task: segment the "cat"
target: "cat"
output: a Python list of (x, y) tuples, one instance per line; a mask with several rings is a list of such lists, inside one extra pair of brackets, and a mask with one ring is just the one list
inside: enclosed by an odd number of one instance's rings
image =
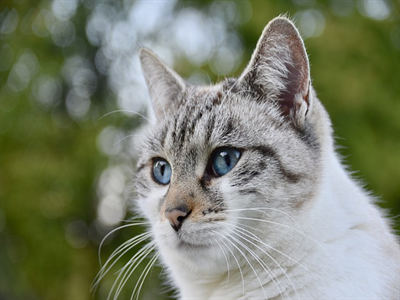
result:
[(311, 84), (309, 62), (303, 41), (293, 22), (285, 17), (277, 17), (266, 25), (248, 65), (238, 79), (229, 78), (213, 86), (194, 86), (187, 83), (171, 69), (160, 61), (150, 50), (142, 49), (140, 53), (141, 64), (154, 112), (154, 122), (149, 125), (140, 153), (136, 175), (137, 209), (150, 223), (149, 233), (156, 251), (181, 299), (400, 299), (400, 246), (383, 214), (373, 203), (373, 199), (349, 176), (335, 152), (330, 119)]

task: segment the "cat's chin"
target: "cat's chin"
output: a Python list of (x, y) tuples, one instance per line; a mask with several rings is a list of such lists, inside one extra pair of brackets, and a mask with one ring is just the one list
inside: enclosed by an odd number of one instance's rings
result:
[[(176, 269), (178, 265), (187, 270), (188, 268), (192, 272), (204, 272), (204, 274), (217, 273), (222, 271), (226, 266), (226, 261), (219, 249), (216, 245), (206, 241), (200, 240), (195, 243), (177, 237), (179, 236), (175, 233), (169, 237), (166, 236), (158, 241), (160, 252), (164, 258), (169, 264), (172, 269)], [(179, 271), (180, 275), (181, 271)]]
[(184, 250), (182, 251), (188, 250), (190, 251), (195, 250), (202, 251), (210, 249), (211, 245), (209, 244), (194, 244), (180, 239), (177, 243), (176, 248), (179, 250)]

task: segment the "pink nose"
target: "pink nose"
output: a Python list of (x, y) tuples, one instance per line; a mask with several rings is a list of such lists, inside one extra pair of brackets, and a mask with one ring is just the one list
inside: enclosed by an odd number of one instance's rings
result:
[(191, 212), (186, 206), (180, 206), (170, 209), (166, 209), (165, 214), (166, 218), (169, 220), (170, 224), (175, 231), (178, 231), (181, 227), (184, 220), (188, 217)]

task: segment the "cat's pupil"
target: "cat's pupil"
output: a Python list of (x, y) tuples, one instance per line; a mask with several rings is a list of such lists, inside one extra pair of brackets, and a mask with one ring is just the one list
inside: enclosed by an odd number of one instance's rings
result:
[(165, 168), (165, 164), (161, 164), (160, 169), (161, 176), (164, 177)]
[(231, 161), (229, 155), (228, 157), (228, 153), (224, 152), (222, 152), (221, 155), (224, 159), (225, 160), (225, 164), (229, 167), (231, 165)]

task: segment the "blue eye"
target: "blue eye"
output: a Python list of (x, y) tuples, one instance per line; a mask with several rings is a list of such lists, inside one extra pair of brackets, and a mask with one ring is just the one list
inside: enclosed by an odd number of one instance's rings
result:
[(241, 153), (238, 149), (232, 148), (222, 148), (215, 150), (212, 156), (211, 166), (214, 174), (214, 175), (218, 177), (227, 174), (237, 163), (241, 155)]
[(165, 185), (169, 184), (172, 172), (170, 164), (165, 160), (160, 158), (158, 158), (153, 161), (153, 166), (152, 171), (153, 179), (158, 183)]

